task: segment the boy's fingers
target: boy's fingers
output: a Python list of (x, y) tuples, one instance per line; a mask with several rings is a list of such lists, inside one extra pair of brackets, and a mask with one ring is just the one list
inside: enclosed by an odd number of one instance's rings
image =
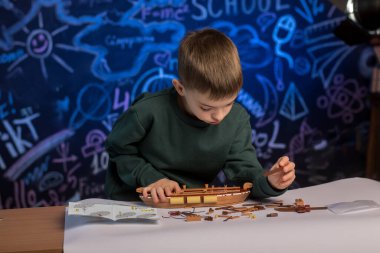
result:
[(178, 183), (175, 183), (174, 187), (175, 185), (175, 191), (176, 193), (180, 193), (182, 190), (180, 187)]
[(149, 187), (144, 187), (143, 191), (143, 195), (146, 199), (148, 196), (148, 191), (149, 193), (151, 188)]
[(166, 199), (165, 193), (162, 187), (158, 187), (156, 190), (158, 197), (160, 202), (165, 202), (167, 201), (167, 197)]
[(177, 194), (178, 193), (182, 192), (182, 190), (177, 182), (171, 181), (173, 182), (166, 185), (164, 184), (163, 183), (161, 187), (155, 184), (143, 188), (142, 195), (146, 198), (150, 194), (154, 203), (164, 202), (168, 202), (168, 198), (167, 197), (172, 195), (174, 190)]
[(285, 156), (284, 156), (282, 157), (278, 160), (278, 162), (279, 166), (283, 167), (287, 165), (289, 162), (289, 157)]
[(282, 187), (287, 187), (295, 180), (296, 176), (294, 174), (291, 178), (285, 181), (280, 184)]
[(166, 195), (167, 196), (171, 196), (172, 192), (172, 188), (169, 186), (165, 186), (164, 191)]
[(159, 200), (157, 195), (156, 188), (152, 188), (150, 192), (151, 193), (151, 197), (152, 197), (154, 203), (159, 203)]
[(272, 167), (270, 170), (264, 171), (263, 175), (266, 177), (268, 177), (272, 175), (283, 171), (283, 168), (279, 167)]
[(284, 168), (283, 171), (284, 173), (288, 173), (292, 171), (294, 171), (295, 168), (295, 164), (293, 162), (289, 162)]
[(285, 182), (291, 179), (295, 176), (295, 173), (294, 172), (290, 172), (286, 174), (282, 177), (282, 181)]

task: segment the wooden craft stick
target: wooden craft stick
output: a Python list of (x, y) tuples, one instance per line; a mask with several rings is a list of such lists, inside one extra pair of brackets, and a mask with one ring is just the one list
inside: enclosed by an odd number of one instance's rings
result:
[(227, 209), (233, 208), (233, 206), (221, 206), (223, 207), (218, 207), (214, 209), (216, 210), (220, 210), (225, 209), (229, 210)]
[(242, 206), (253, 206), (258, 205), (254, 203), (250, 203), (248, 204), (242, 204)]
[(312, 207), (309, 209), (314, 210), (325, 210), (329, 208), (325, 207)]
[[(238, 216), (229, 216), (224, 220), (222, 221), (227, 221), (231, 219), (236, 219), (240, 217)], [(220, 215), (220, 217), (221, 217), (221, 216)]]
[[(277, 207), (279, 208), (274, 208), (274, 210), (281, 212), (294, 212), (298, 209), (295, 207)], [(310, 207), (307, 209), (312, 210), (325, 210), (328, 208), (326, 207)]]
[(262, 174), (266, 177), (267, 177), (271, 175), (279, 172), (283, 170), (282, 169), (284, 168), (280, 167), (272, 170), (267, 170)]

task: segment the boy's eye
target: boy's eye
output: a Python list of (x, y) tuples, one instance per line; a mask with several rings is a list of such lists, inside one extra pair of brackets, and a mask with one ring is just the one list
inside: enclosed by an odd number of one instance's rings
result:
[(205, 108), (201, 107), (202, 110), (205, 111), (210, 111), (212, 109), (210, 108)]

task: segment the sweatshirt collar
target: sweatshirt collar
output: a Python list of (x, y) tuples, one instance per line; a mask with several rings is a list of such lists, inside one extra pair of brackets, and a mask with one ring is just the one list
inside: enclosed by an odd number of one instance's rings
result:
[(178, 94), (174, 88), (173, 86), (170, 91), (170, 98), (171, 102), (176, 114), (181, 120), (190, 125), (195, 127), (202, 128), (210, 126), (209, 124), (198, 119), (196, 119), (192, 117), (182, 110), (180, 107), (178, 99), (179, 99)]

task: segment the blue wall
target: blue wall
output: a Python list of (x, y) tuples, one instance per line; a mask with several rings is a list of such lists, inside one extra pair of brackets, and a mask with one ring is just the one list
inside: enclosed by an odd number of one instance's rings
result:
[(323, 183), (340, 178), (363, 175), (369, 116), (368, 92), (371, 72), (370, 63), (374, 52), (368, 47), (348, 46), (333, 35), (333, 30), (345, 16), (327, 1), (317, 0), (288, 1), (284, 0), (159, 0), (142, 1), (80, 0), (51, 0), (21, 1), (0, 0), (0, 208), (58, 205), (67, 201), (95, 197), (103, 197), (103, 186), (108, 157), (104, 149), (104, 141), (117, 117), (126, 110), (135, 97), (145, 91), (153, 92), (169, 86), (177, 74), (177, 45), (187, 31), (209, 26), (219, 29), (230, 36), (239, 49), (244, 73), (244, 86), (237, 99), (251, 114), (253, 144), (263, 165), (267, 168), (283, 154), (289, 155), (297, 164), (297, 177), (294, 187)]

